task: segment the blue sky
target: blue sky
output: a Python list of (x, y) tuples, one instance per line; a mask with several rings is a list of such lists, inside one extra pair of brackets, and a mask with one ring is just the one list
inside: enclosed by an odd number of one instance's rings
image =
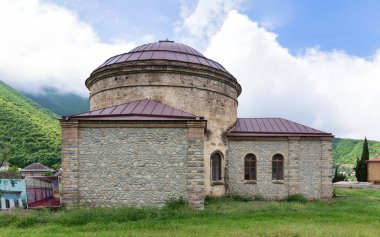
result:
[(111, 56), (126, 52), (139, 45), (167, 38), (193, 47), (208, 57), (220, 63), (235, 76), (243, 89), (239, 98), (238, 117), (280, 117), (295, 121), (342, 137), (380, 139), (380, 102), (379, 98), (380, 78), (380, 1), (370, 0), (279, 0), (275, 1), (267, 0), (246, 1), (240, 0), (106, 0), (5, 0), (0, 2), (0, 27), (2, 34), (0, 38), (0, 79), (18, 90), (36, 94), (44, 92), (44, 88), (52, 88), (64, 93), (74, 93), (88, 98), (88, 90), (83, 83), (94, 69)]
[[(258, 0), (256, 1), (242, 1), (237, 8), (243, 13), (278, 35), (278, 40), (281, 44), (289, 49), (292, 54), (302, 53), (305, 48), (318, 46), (323, 51), (341, 50), (353, 55), (364, 57), (371, 57), (380, 46), (380, 0), (367, 0), (363, 1), (353, 0), (320, 0), (316, 1), (306, 0)], [(196, 1), (162, 0), (113, 0), (105, 1), (83, 0), (53, 0), (53, 2), (73, 10), (78, 14), (81, 19), (91, 24), (96, 30), (102, 41), (107, 42), (122, 39), (139, 41), (148, 35), (154, 35), (154, 40), (170, 38), (176, 40), (177, 36), (174, 31), (175, 26), (181, 21), (180, 5), (184, 2), (191, 7), (195, 6)]]

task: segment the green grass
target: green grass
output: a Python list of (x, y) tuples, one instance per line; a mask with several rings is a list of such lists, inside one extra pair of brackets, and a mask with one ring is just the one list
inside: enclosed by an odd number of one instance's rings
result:
[(137, 236), (380, 236), (380, 190), (342, 190), (337, 190), (338, 198), (328, 201), (313, 201), (305, 203), (280, 201), (254, 201), (240, 200), (236, 197), (212, 198), (207, 199), (205, 211), (194, 211), (180, 205), (176, 208), (150, 209), (121, 208), (109, 209), (100, 208), (92, 209), (83, 209), (26, 211), (18, 211), (7, 213), (0, 213), (0, 236)]

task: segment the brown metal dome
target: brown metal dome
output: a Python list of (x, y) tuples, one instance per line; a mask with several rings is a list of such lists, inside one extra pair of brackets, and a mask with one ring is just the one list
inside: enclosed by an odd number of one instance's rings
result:
[(213, 68), (224, 72), (230, 74), (223, 66), (216, 62), (212, 60), (207, 58), (200, 53), (196, 50), (186, 45), (180, 43), (176, 43), (173, 41), (166, 40), (153, 43), (145, 44), (137, 47), (131, 50), (130, 52), (114, 56), (105, 61), (104, 63), (94, 70), (95, 71), (104, 67), (120, 63), (123, 63), (132, 61), (155, 60), (159, 60), (178, 61), (182, 62), (198, 64)]

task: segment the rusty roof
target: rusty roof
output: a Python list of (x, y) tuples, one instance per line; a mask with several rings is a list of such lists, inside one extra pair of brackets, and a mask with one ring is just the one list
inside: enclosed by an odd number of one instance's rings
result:
[(122, 63), (133, 61), (154, 60), (158, 60), (179, 61), (181, 62), (198, 64), (213, 68), (222, 71), (231, 75), (223, 66), (216, 62), (212, 60), (207, 58), (193, 48), (183, 44), (174, 42), (174, 41), (165, 40), (153, 43), (150, 43), (139, 46), (126, 53), (114, 56), (105, 61), (102, 65), (95, 69), (93, 73), (97, 70), (107, 66)]
[(158, 102), (153, 100), (147, 99), (143, 99), (141, 100), (135, 101), (114, 106), (100, 109), (76, 115), (73, 116), (63, 117), (64, 120), (71, 119), (71, 118), (81, 120), (118, 120), (122, 121), (127, 120), (203, 120), (203, 117), (199, 117), (183, 111)]
[(244, 137), (245, 136), (332, 136), (332, 134), (323, 132), (295, 122), (280, 118), (238, 118), (236, 124), (228, 134), (228, 136)]

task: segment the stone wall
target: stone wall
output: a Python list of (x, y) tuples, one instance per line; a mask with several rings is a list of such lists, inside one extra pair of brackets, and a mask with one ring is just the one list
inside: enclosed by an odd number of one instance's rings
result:
[[(185, 123), (178, 127), (158, 127), (144, 128), (144, 125), (138, 124), (132, 126), (118, 124), (112, 126), (105, 124), (79, 124), (77, 132), (77, 141), (76, 146), (64, 139), (62, 146), (63, 153), (62, 162), (63, 172), (62, 177), (63, 193), (62, 198), (65, 205), (71, 205), (75, 203), (88, 204), (92, 206), (162, 206), (170, 197), (182, 197), (188, 200), (191, 206), (197, 209), (203, 209), (204, 193), (204, 167), (203, 163), (204, 135), (204, 123), (190, 122)], [(75, 147), (77, 158), (73, 160), (72, 155), (65, 152), (71, 147)], [(69, 175), (73, 171), (68, 164), (75, 163), (77, 168), (74, 176)], [(63, 133), (67, 135), (66, 129), (63, 125)], [(78, 196), (72, 196), (73, 192)]]
[[(300, 193), (311, 199), (330, 198), (332, 194), (331, 173), (331, 139), (319, 138), (302, 138), (298, 137), (280, 138), (252, 138), (244, 140), (229, 139), (228, 162), (228, 177), (227, 181), (228, 185), (228, 193), (233, 194), (237, 194), (250, 196), (261, 195), (268, 199), (280, 199), (292, 194)], [(244, 157), (250, 153), (255, 154), (257, 161), (257, 178), (256, 182), (252, 182), (244, 180)], [(284, 181), (276, 181), (272, 180), (272, 164), (271, 160), (273, 155), (278, 153), (284, 156)]]
[[(254, 196), (259, 194), (268, 199), (277, 198), (282, 198), (288, 196), (288, 191), (287, 182), (277, 183), (272, 182), (272, 166), (271, 157), (275, 154), (279, 153), (283, 155), (285, 160), (284, 165), (284, 174), (285, 180), (288, 176), (288, 141), (229, 141), (228, 159), (228, 194), (236, 194), (248, 196)], [(257, 173), (257, 183), (246, 182), (244, 179), (244, 157), (250, 153), (256, 155)]]
[[(90, 91), (90, 96), (91, 110), (107, 107), (129, 102), (148, 98), (195, 115), (204, 117), (208, 121), (205, 142), (204, 158), (206, 183), (205, 182), (206, 193), (214, 195), (223, 195), (225, 191), (224, 185), (211, 186), (210, 161), (210, 157), (213, 152), (218, 151), (225, 157), (226, 151), (226, 141), (224, 137), (225, 133), (233, 126), (236, 121), (237, 111), (237, 99), (241, 91), (241, 87), (234, 77), (227, 73), (208, 67), (201, 65), (155, 60), (151, 61), (129, 62), (125, 64), (119, 64), (96, 72), (85, 82)], [(222, 162), (223, 168), (225, 163), (225, 158)]]

